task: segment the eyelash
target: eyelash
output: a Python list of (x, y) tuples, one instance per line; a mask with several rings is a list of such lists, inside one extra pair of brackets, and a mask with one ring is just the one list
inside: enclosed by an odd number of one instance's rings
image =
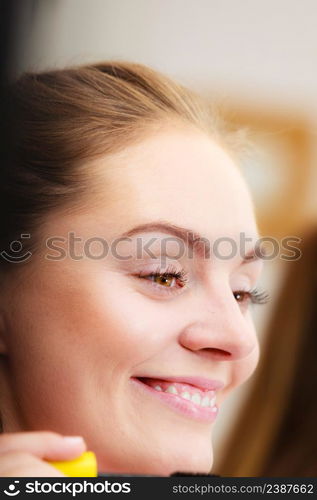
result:
[[(156, 271), (146, 274), (139, 273), (137, 277), (145, 279), (148, 278), (154, 278), (161, 277), (166, 279), (172, 277), (180, 282), (180, 288), (185, 287), (188, 281), (188, 277), (184, 269), (179, 271), (171, 265), (166, 271), (162, 272), (158, 266)], [(261, 305), (266, 304), (270, 300), (270, 296), (266, 290), (261, 290), (257, 288), (254, 288), (250, 290), (243, 290), (243, 289), (233, 292), (234, 296), (240, 295), (245, 298), (243, 300), (239, 300), (235, 299), (240, 303), (243, 303), (249, 300), (252, 304), (256, 304)], [(171, 290), (165, 289), (165, 293), (175, 293), (175, 290)], [(166, 288), (161, 285), (154, 283), (153, 284), (161, 289)]]
[[(169, 266), (167, 270), (162, 272), (158, 266), (157, 270), (150, 273), (144, 273), (146, 274), (139, 273), (137, 276), (144, 279), (149, 278), (154, 278), (161, 277), (166, 279), (171, 277), (179, 281), (180, 285), (179, 288), (183, 288), (188, 281), (188, 277), (186, 272), (183, 268), (179, 271), (175, 268), (173, 266)], [(166, 288), (156, 283), (152, 283), (155, 287), (159, 287), (162, 291), (165, 288), (164, 293), (178, 293), (174, 290)]]
[[(257, 288), (254, 288), (250, 290), (240, 290), (233, 292), (234, 295), (238, 295), (238, 294), (247, 296), (247, 300), (250, 300), (252, 304), (256, 304), (261, 305), (266, 304), (270, 299), (270, 297), (267, 291), (263, 290), (262, 291)], [(240, 302), (244, 302), (244, 300), (243, 300)]]

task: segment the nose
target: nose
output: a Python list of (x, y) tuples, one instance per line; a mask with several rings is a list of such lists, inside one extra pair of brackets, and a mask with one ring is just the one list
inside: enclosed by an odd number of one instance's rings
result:
[(233, 295), (231, 289), (225, 293), (219, 294), (210, 298), (200, 299), (191, 309), (195, 317), (194, 319), (191, 317), (188, 323), (182, 330), (179, 337), (179, 343), (185, 348), (198, 353), (201, 355), (214, 360), (240, 360), (250, 355), (258, 346), (258, 342), (252, 320), (240, 308)]

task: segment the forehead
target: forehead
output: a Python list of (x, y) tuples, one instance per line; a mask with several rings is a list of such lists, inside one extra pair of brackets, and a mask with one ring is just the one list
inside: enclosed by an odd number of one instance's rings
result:
[(242, 230), (250, 235), (256, 235), (257, 231), (251, 198), (240, 172), (227, 152), (208, 136), (201, 132), (189, 129), (177, 130), (170, 129), (157, 133), (130, 147), (110, 159), (99, 159), (95, 164), (98, 180), (98, 197), (100, 210), (105, 212), (108, 220), (110, 212), (117, 222), (117, 229), (124, 231), (127, 227), (160, 219), (169, 220), (178, 225), (191, 228), (208, 237), (229, 236), (235, 238)]

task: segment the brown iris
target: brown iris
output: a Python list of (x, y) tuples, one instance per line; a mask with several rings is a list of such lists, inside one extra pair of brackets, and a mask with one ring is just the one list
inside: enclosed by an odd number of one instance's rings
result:
[(171, 287), (175, 279), (175, 277), (171, 275), (157, 275), (159, 276), (154, 276), (154, 282), (158, 284), (162, 285), (166, 287)]
[(248, 298), (249, 298), (249, 293), (244, 291), (234, 292), (235, 299), (239, 302), (242, 302)]

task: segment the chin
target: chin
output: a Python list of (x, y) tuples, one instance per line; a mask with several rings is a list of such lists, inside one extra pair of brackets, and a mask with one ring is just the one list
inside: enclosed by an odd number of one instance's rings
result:
[(162, 476), (167, 477), (175, 473), (205, 474), (209, 474), (212, 466), (213, 457), (211, 453), (207, 456), (191, 455), (188, 456), (188, 449), (187, 454), (172, 456), (172, 453), (161, 457), (157, 455), (144, 461), (140, 456), (138, 463), (135, 461), (129, 465), (126, 462), (124, 465), (114, 464), (113, 467), (109, 467), (109, 460), (108, 465), (104, 464), (102, 458), (99, 458), (98, 463), (102, 472), (106, 471), (111, 474), (111, 472), (118, 474), (118, 473), (127, 474)]
[(190, 447), (182, 452), (175, 455), (175, 450), (171, 450), (168, 454), (168, 460), (156, 461), (154, 468), (151, 472), (151, 474), (163, 476), (169, 476), (175, 473), (205, 474), (209, 474), (213, 464), (213, 452), (209, 445), (208, 450), (201, 450), (198, 446), (196, 450), (192, 447)]
[(176, 469), (172, 470), (170, 474), (178, 472), (196, 474), (209, 474), (211, 470), (213, 462), (213, 457), (209, 456), (207, 459), (203, 457), (197, 457), (195, 458), (191, 457), (181, 463)]
[[(119, 453), (112, 455), (110, 446), (106, 453), (104, 446), (99, 447), (97, 454), (97, 459), (100, 471), (102, 472), (157, 476), (169, 476), (174, 473), (209, 474), (211, 470), (213, 462), (213, 452), (210, 433), (194, 431), (190, 432), (185, 428), (179, 428), (175, 431), (174, 425), (172, 433), (169, 427), (165, 427), (164, 432), (159, 432), (155, 435), (145, 434), (141, 437), (132, 443), (126, 442), (125, 453), (119, 447)], [(94, 445), (93, 449), (97, 451), (98, 446)]]

